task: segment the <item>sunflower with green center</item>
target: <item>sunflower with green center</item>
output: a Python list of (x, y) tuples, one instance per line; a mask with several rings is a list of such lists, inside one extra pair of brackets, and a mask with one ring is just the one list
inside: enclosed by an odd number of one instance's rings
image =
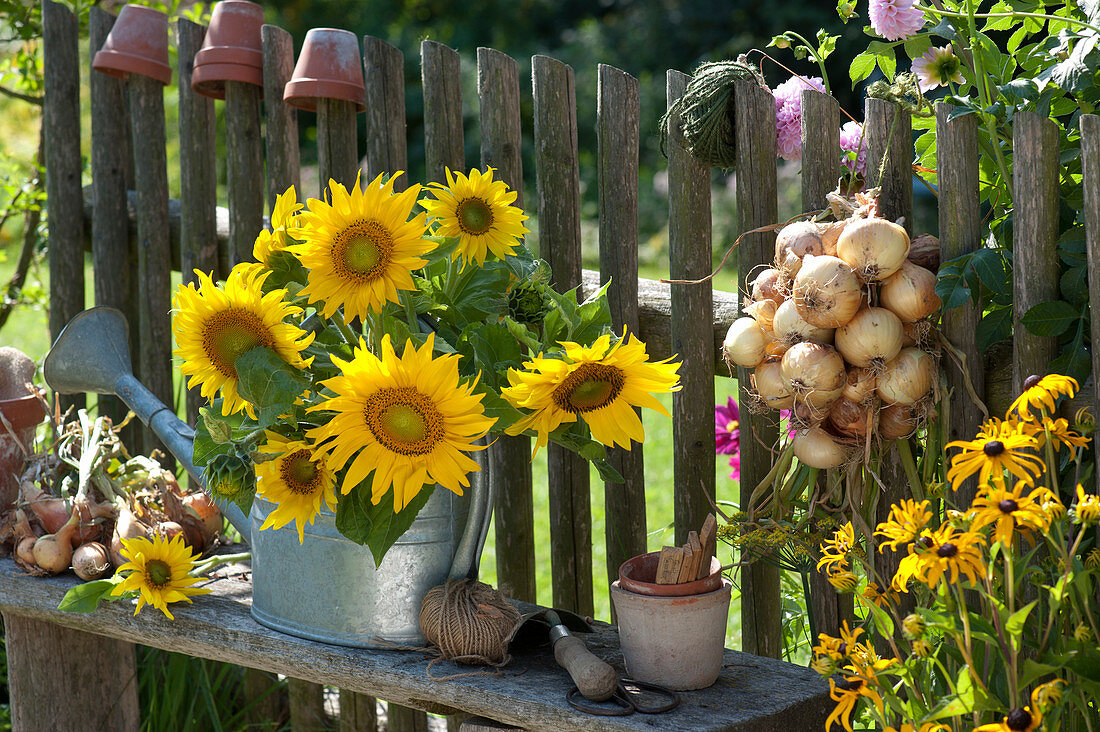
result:
[(502, 396), (515, 407), (533, 411), (506, 429), (508, 434), (517, 435), (532, 427), (538, 433), (533, 455), (548, 442), (549, 434), (565, 423), (575, 422), (579, 416), (583, 418), (595, 440), (607, 446), (617, 445), (629, 450), (633, 441), (644, 442), (644, 429), (634, 407), (647, 407), (668, 417), (668, 412), (652, 394), (678, 391), (680, 387), (677, 372), (681, 364), (668, 360), (649, 362), (645, 344), (631, 335), (626, 335), (612, 346), (610, 335), (604, 335), (591, 346), (562, 341), (562, 358), (552, 358), (541, 355), (523, 364), (523, 370), (509, 369), (508, 376), (510, 386), (502, 388)]
[(879, 523), (873, 535), (886, 537), (890, 541), (883, 541), (877, 549), (881, 552), (888, 548), (897, 551), (899, 544), (906, 544), (916, 539), (928, 525), (932, 518), (932, 514), (929, 509), (930, 501), (926, 500), (918, 502), (912, 499), (904, 499), (898, 503), (892, 505), (886, 522)]
[[(1071, 377), (1055, 374), (1050, 374), (1040, 378), (1036, 375), (1029, 376), (1024, 383), (1024, 390), (1009, 407), (1006, 417), (1015, 411), (1021, 419), (1040, 422), (1043, 415), (1051, 417), (1055, 414), (1057, 400), (1061, 395), (1072, 399), (1079, 387), (1078, 382)], [(1033, 414), (1032, 409), (1038, 410)]]
[(260, 528), (281, 528), (292, 521), (296, 522), (300, 543), (304, 543), (304, 528), (306, 524), (312, 525), (323, 504), (334, 513), (338, 507), (334, 489), (335, 475), (328, 465), (328, 454), (317, 450), (305, 441), (291, 439), (274, 432), (266, 431), (266, 442), (258, 451), (276, 458), (256, 463), (257, 492), (259, 496), (276, 505)]
[(118, 568), (117, 573), (129, 572), (125, 579), (113, 588), (111, 596), (119, 596), (130, 591), (139, 591), (135, 616), (147, 604), (159, 609), (170, 619), (175, 619), (167, 607), (168, 603), (181, 601), (192, 602), (190, 596), (211, 593), (210, 589), (192, 587), (203, 579), (189, 575), (196, 558), (184, 542), (182, 533), (169, 540), (160, 535), (150, 539), (139, 537), (122, 540), (121, 554), (127, 561)]
[(1028, 530), (1045, 530), (1049, 525), (1049, 521), (1041, 506), (1028, 495), (1023, 495), (1024, 485), (1018, 484), (1011, 489), (987, 487), (981, 490), (973, 502), (971, 508), (975, 514), (971, 529), (975, 531), (989, 524), (994, 524), (993, 541), (999, 541), (1011, 548), (1014, 534), (1017, 528)]
[(472, 260), (479, 266), (483, 265), (489, 251), (502, 260), (513, 253), (520, 240), (529, 230), (522, 224), (528, 217), (521, 209), (513, 205), (518, 193), (509, 189), (505, 181), (493, 180), (494, 168), (488, 167), (485, 173), (473, 168), (468, 176), (446, 169), (447, 185), (431, 182), (430, 189), (436, 200), (425, 199), (421, 204), (433, 221), (437, 235), (458, 238), (459, 242), (451, 256), (455, 259), (462, 257), (464, 265)]
[(402, 357), (397, 357), (388, 334), (382, 338), (380, 358), (372, 354), (362, 339), (350, 362), (332, 357), (342, 374), (321, 383), (335, 394), (306, 411), (335, 412), (328, 422), (307, 432), (308, 437), (330, 454), (329, 465), (333, 471), (348, 470), (342, 481), (343, 495), (372, 475), (371, 500), (376, 505), (392, 487), (395, 513), (401, 511), (428, 483), (437, 483), (459, 495), (470, 485), (467, 474), (481, 469), (466, 453), (485, 448), (474, 443), (489, 431), (496, 419), (485, 416), (480, 394), (474, 394), (476, 383), (460, 384), (456, 353), (433, 358), (434, 335), (429, 334), (424, 345), (417, 349), (411, 339), (406, 343)]
[(416, 290), (411, 273), (428, 263), (422, 257), (436, 247), (436, 243), (426, 238), (426, 219), (423, 213), (411, 215), (421, 189), (420, 185), (413, 185), (403, 192), (394, 192), (394, 184), (400, 171), (383, 183), (381, 174), (363, 188), (358, 179), (350, 191), (334, 180), (329, 181), (330, 202), (309, 198), (307, 210), (300, 214), (288, 234), (300, 241), (287, 247), (309, 272), (307, 285), (300, 291), (312, 303), (322, 303), (322, 314), (329, 319), (342, 307), (345, 324), (379, 311), (386, 302), (399, 302), (398, 290)]
[(257, 347), (269, 348), (290, 365), (299, 369), (307, 369), (313, 358), (303, 359), (301, 354), (313, 341), (314, 335), (286, 321), (289, 317), (299, 314), (303, 310), (284, 301), (285, 290), (277, 290), (264, 294), (261, 287), (269, 273), (259, 273), (244, 263), (233, 268), (223, 287), (217, 286), (208, 275), (196, 270), (199, 288), (192, 283), (180, 286), (174, 294), (172, 327), (177, 345), (173, 355), (181, 359), (180, 373), (189, 377), (189, 389), (201, 384), (200, 394), (207, 399), (215, 398), (220, 389), (223, 399), (222, 414), (227, 415), (244, 410), (252, 415), (252, 406), (237, 393), (238, 376), (235, 365), (236, 358)]
[(303, 204), (297, 201), (295, 188), (292, 184), (284, 193), (278, 196), (270, 217), (271, 230), (261, 229), (254, 243), (253, 256), (256, 260), (266, 266), (270, 266), (269, 257), (276, 252), (285, 250), (288, 243), (288, 231), (294, 229), (298, 212), (303, 208)]
[(1001, 421), (994, 418), (987, 421), (973, 441), (954, 441), (947, 443), (946, 448), (959, 447), (962, 451), (953, 457), (946, 477), (954, 490), (958, 489), (966, 479), (977, 473), (979, 485), (986, 485), (992, 478), (993, 484), (1004, 487), (1004, 474), (1006, 470), (1028, 485), (1034, 485), (1034, 478), (1044, 470), (1043, 461), (1034, 454), (1039, 449), (1038, 440), (1025, 432), (1017, 421)]
[(909, 547), (909, 555), (902, 560), (895, 576), (893, 586), (899, 591), (905, 592), (909, 578), (919, 579), (933, 589), (946, 573), (949, 583), (956, 583), (962, 573), (972, 585), (985, 573), (985, 566), (978, 546), (986, 541), (981, 534), (973, 531), (959, 532), (947, 524), (934, 531), (924, 530), (920, 538)]

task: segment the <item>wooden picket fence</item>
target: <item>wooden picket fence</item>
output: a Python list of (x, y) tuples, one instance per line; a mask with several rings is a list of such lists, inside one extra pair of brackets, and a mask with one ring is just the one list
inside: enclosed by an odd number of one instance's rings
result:
[[(217, 221), (214, 101), (191, 93), (189, 74), (205, 28), (182, 18), (177, 23), (181, 199), (169, 202), (165, 147), (164, 86), (138, 75), (124, 81), (90, 73), (92, 192), (88, 206), (96, 304), (116, 307), (129, 315), (138, 377), (163, 401), (173, 401), (169, 286), (170, 269), (226, 272), (231, 264), (248, 258), (267, 203), (293, 183), (301, 192), (296, 112), (280, 100), (295, 61), (289, 33), (272, 26), (263, 27), (264, 88), (227, 82), (225, 116), (228, 221)], [(577, 126), (573, 70), (552, 57), (534, 56), (531, 65), (536, 200), (525, 205), (538, 215), (542, 256), (551, 263), (556, 289), (593, 288), (610, 278), (611, 316), (647, 342), (654, 359), (679, 354), (683, 389), (673, 397), (676, 542), (702, 523), (715, 494), (714, 377), (730, 375), (720, 356), (721, 339), (740, 308), (737, 298), (702, 285), (669, 285), (638, 278), (639, 92), (637, 79), (618, 69), (600, 65), (598, 95), (599, 236), (600, 272), (582, 271)], [(49, 226), (50, 330), (54, 336), (84, 305), (85, 202), (81, 187), (79, 86), (78, 25), (66, 7), (44, 0), (46, 152)], [(627, 482), (605, 486), (606, 536), (591, 536), (589, 468), (580, 458), (552, 446), (548, 455), (554, 605), (592, 614), (594, 571), (614, 579), (620, 562), (646, 550), (644, 450), (611, 450), (611, 460)], [(459, 54), (441, 44), (425, 40), (421, 46), (427, 179), (442, 182), (445, 170), (490, 165), (522, 197), (532, 172), (522, 170), (519, 68), (515, 59), (489, 48), (476, 52), (481, 159), (465, 160)], [(376, 38), (364, 38), (363, 59), (367, 91), (367, 150), (356, 150), (356, 112), (350, 103), (322, 99), (318, 109), (319, 180), (352, 183), (364, 155), (367, 175), (407, 168), (403, 58), (400, 50)], [(1015, 320), (1037, 303), (1058, 298), (1058, 139), (1053, 121), (1022, 112), (1015, 118)], [(511, 597), (535, 602), (535, 561), (529, 437), (499, 439), (490, 452), (492, 480), (496, 482), (496, 548), (499, 588)], [(981, 247), (976, 119), (937, 108), (940, 238), (944, 260)], [(775, 108), (771, 93), (743, 81), (736, 87), (737, 209), (741, 232), (777, 223)], [(670, 278), (700, 280), (712, 271), (710, 171), (679, 146), (673, 134), (668, 157)], [(864, 111), (870, 185), (882, 186), (881, 215), (912, 225), (912, 138), (909, 115), (886, 101), (870, 99)], [(808, 90), (803, 97), (802, 205), (806, 211), (822, 208), (837, 179), (841, 114), (835, 98)], [(743, 650), (772, 657), (779, 654), (781, 607), (778, 569), (757, 561), (740, 568)], [(778, 429), (773, 420), (741, 409), (741, 500), (770, 469)], [(1082, 116), (1090, 274), (1100, 265), (1100, 118)], [(943, 331), (966, 358), (974, 388), (982, 395), (985, 380), (975, 336), (980, 313), (970, 304), (944, 313)], [(1011, 366), (1015, 390), (1029, 373), (1045, 373), (1057, 343), (1018, 328)], [(954, 359), (944, 359), (952, 399), (950, 439), (971, 437), (983, 415), (967, 394)], [(774, 231), (745, 235), (739, 247), (739, 288), (752, 268), (773, 258)], [(814, 583), (813, 609), (819, 629), (828, 630), (850, 611), (825, 584)], [(93, 6), (89, 26), (91, 55), (103, 44), (114, 17)], [(689, 76), (669, 70), (666, 95), (670, 104), (682, 94)], [(890, 493), (904, 490), (900, 467), (887, 461), (882, 478)], [(607, 567), (592, 568), (592, 541), (606, 541)], [(1100, 312), (1100, 290), (1093, 279), (1093, 309)], [(189, 394), (187, 413), (194, 419), (199, 401)], [(1093, 318), (1093, 342), (1100, 342), (1100, 318)], [(128, 230), (128, 199), (137, 231)], [(881, 497), (884, 508), (901, 493)]]

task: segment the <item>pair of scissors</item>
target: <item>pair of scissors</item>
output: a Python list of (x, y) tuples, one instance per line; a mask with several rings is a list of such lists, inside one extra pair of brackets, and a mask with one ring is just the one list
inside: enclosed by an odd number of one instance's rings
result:
[(656, 714), (673, 710), (680, 702), (679, 694), (663, 686), (624, 678), (618, 682), (616, 692), (604, 702), (595, 702), (583, 696), (575, 686), (567, 696), (567, 701), (574, 707), (588, 714), (604, 716), (625, 716), (637, 712), (647, 714)]

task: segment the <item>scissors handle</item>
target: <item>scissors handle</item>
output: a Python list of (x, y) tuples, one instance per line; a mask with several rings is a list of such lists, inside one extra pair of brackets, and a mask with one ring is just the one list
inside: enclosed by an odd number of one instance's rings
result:
[[(666, 712), (678, 706), (680, 702), (680, 697), (678, 693), (660, 685), (629, 679), (624, 679), (618, 683), (618, 692), (615, 696), (616, 699), (621, 695), (627, 699), (630, 704), (636, 711), (646, 714), (656, 714)], [(646, 704), (642, 701), (646, 695), (639, 691), (666, 698), (663, 703)]]

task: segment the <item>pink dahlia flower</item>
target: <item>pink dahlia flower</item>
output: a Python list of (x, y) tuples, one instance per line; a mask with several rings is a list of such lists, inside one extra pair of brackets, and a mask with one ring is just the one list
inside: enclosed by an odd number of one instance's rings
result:
[(825, 91), (823, 80), (818, 77), (804, 77), (796, 76), (777, 86), (773, 93), (776, 106), (777, 152), (779, 157), (788, 160), (796, 161), (801, 159), (801, 125), (802, 121), (801, 96), (804, 90), (811, 89), (821, 92)]
[(912, 62), (912, 71), (917, 77), (920, 90), (926, 92), (941, 86), (946, 86), (949, 82), (960, 83), (964, 81), (961, 71), (961, 63), (959, 59), (954, 53), (950, 45), (942, 47), (932, 47), (924, 54)]
[(915, 6), (917, 0), (869, 0), (868, 14), (871, 26), (874, 32), (885, 39), (891, 41), (903, 40), (915, 35), (924, 25), (925, 21), (923, 11)]
[(866, 142), (863, 138), (863, 125), (857, 122), (849, 121), (840, 128), (840, 146), (843, 152), (850, 153), (858, 152), (855, 161), (848, 155), (843, 156), (842, 163), (850, 170), (860, 175), (866, 175), (866, 167), (867, 147)]

